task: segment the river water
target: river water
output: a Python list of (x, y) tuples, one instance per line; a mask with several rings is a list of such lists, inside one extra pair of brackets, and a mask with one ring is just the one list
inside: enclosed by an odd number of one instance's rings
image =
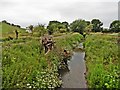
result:
[(85, 52), (81, 49), (83, 49), (83, 46), (81, 42), (79, 46), (77, 49), (74, 50), (71, 60), (68, 62), (68, 68), (65, 69), (60, 71), (62, 81), (63, 81), (61, 88), (87, 88), (85, 77), (84, 73), (86, 72), (85, 59), (84, 61)]

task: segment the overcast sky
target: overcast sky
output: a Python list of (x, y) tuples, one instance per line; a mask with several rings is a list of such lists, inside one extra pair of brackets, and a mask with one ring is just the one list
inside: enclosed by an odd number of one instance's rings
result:
[(62, 21), (66, 21), (70, 23), (75, 20), (78, 19), (92, 20), (94, 18), (98, 18), (103, 22), (105, 27), (109, 27), (109, 25), (113, 20), (117, 20), (118, 18), (118, 1), (120, 0), (0, 0), (0, 21), (5, 20), (6, 20), (11, 23), (18, 24), (24, 27), (25, 27), (31, 24), (33, 25), (37, 25), (39, 23), (44, 24), (48, 24), (49, 21), (54, 20)]

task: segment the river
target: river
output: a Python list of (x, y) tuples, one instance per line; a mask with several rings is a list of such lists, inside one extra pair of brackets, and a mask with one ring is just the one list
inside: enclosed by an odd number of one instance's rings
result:
[(84, 61), (85, 53), (82, 49), (83, 49), (83, 46), (81, 42), (80, 44), (74, 51), (71, 59), (68, 63), (68, 68), (64, 69), (65, 70), (60, 70), (61, 78), (63, 82), (61, 88), (87, 88), (85, 77), (84, 73), (86, 72), (85, 59)]

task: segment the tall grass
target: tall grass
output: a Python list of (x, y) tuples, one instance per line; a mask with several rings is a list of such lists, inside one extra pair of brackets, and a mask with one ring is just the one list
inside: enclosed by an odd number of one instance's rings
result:
[(117, 39), (118, 38), (114, 38), (118, 36), (116, 35), (117, 36), (112, 36), (108, 34), (103, 35), (101, 34), (102, 35), (97, 34), (99, 35), (91, 34), (93, 35), (89, 35), (86, 39), (85, 43), (84, 43), (86, 55), (85, 60), (86, 58), (87, 71), (87, 75), (88, 87), (91, 88), (118, 88), (119, 84), (119, 79), (120, 71), (118, 66), (119, 66), (118, 50)]

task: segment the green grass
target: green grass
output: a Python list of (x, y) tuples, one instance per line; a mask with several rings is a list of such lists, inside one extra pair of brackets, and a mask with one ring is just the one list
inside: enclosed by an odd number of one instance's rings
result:
[(60, 63), (62, 59), (61, 54), (62, 53), (61, 48), (68, 48), (69, 50), (72, 49), (72, 45), (73, 41), (76, 42), (80, 41), (82, 37), (80, 34), (73, 34), (69, 35), (69, 34), (62, 38), (55, 38), (56, 43), (55, 48), (46, 55), (45, 56), (44, 50), (41, 49), (41, 44), (39, 40), (34, 38), (24, 40), (22, 39), (6, 41), (2, 44), (3, 48), (2, 53), (2, 63), (3, 77), (2, 84), (3, 88), (42, 88), (53, 88), (60, 87), (61, 83), (61, 81), (58, 76), (58, 71), (59, 63)]
[(15, 31), (16, 30), (20, 31), (21, 33), (22, 31), (23, 30), (25, 29), (20, 28), (10, 25), (9, 25), (5, 23), (1, 23), (2, 27), (2, 31), (3, 35), (5, 33), (11, 33)]
[[(41, 34), (43, 31), (39, 29), (38, 31), (34, 30), (33, 33), (31, 33), (25, 32), (27, 31), (23, 28), (21, 28), (7, 24), (3, 22), (1, 22), (0, 25), (0, 36), (1, 34), (0, 40), (7, 41), (9, 41), (9, 37), (12, 37), (14, 40), (16, 37), (15, 30), (19, 31), (18, 32), (18, 38), (22, 39), (26, 39), (29, 38), (27, 39), (31, 38), (35, 38), (39, 39), (41, 35)], [(45, 33), (45, 30), (44, 31)]]
[(119, 69), (118, 65), (119, 67), (118, 54), (118, 48), (117, 39), (119, 38), (115, 38), (118, 36), (116, 35), (117, 36), (112, 36), (108, 34), (94, 34), (87, 36), (86, 40), (84, 44), (86, 53), (86, 58), (85, 56), (87, 68), (87, 74), (86, 78), (87, 76), (88, 86), (90, 88), (118, 88), (119, 84), (119, 77), (120, 73)]
[(5, 23), (0, 23), (0, 25), (2, 28), (1, 32), (0, 33), (2, 33), (2, 38), (7, 38), (9, 36), (13, 37), (14, 39), (15, 35), (15, 30), (17, 30), (20, 34), (25, 32), (25, 29), (16, 27)]

